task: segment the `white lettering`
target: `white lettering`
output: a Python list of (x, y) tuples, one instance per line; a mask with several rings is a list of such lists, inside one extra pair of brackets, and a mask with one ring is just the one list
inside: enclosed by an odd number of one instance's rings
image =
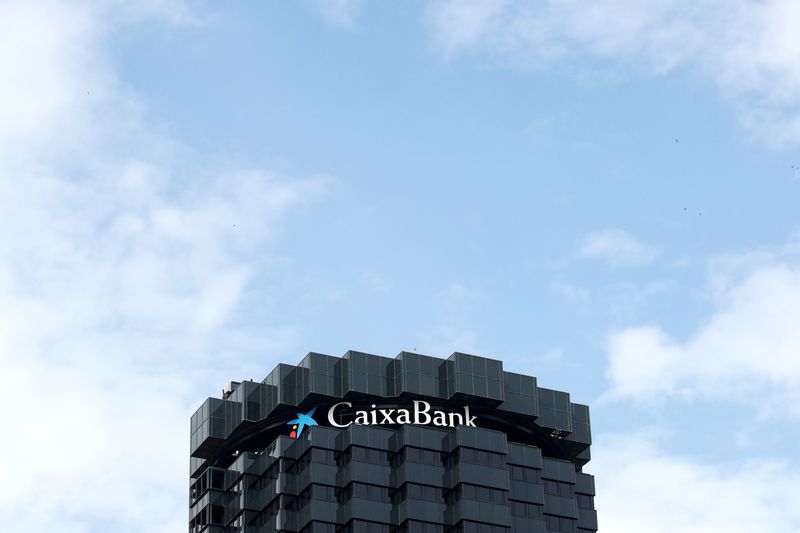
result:
[(411, 424), (411, 419), (409, 410), (405, 409), (398, 409), (398, 415), (396, 421), (397, 424)]
[(370, 425), (369, 417), (369, 413), (366, 411), (356, 411), (355, 424), (360, 425)]
[(470, 416), (469, 406), (465, 406), (464, 408), (465, 412), (465, 426), (473, 427), (477, 427), (475, 424), (475, 419), (476, 421), (477, 416)]
[(393, 424), (396, 423), (392, 420), (391, 415), (395, 410), (396, 409), (381, 409), (379, 410), (383, 418), (381, 422), (381, 424)]
[[(464, 425), (464, 421), (463, 416), (459, 413), (452, 413), (452, 412), (448, 414), (449, 420), (449, 426), (454, 427), (458, 425)], [(458, 419), (458, 423), (455, 422), (456, 418)]]
[[(431, 423), (431, 417), (429, 413), (430, 409), (430, 404), (424, 401), (415, 400), (413, 401), (414, 407), (414, 424), (421, 425), (426, 425)], [(424, 415), (425, 421), (421, 421), (421, 415)], [(424, 406), (424, 410), (420, 409), (421, 404)]]
[(360, 425), (403, 425), (407, 424), (426, 425), (434, 425), (440, 427), (456, 427), (461, 425), (471, 427), (476, 427), (477, 416), (470, 415), (470, 406), (464, 406), (464, 413), (447, 412), (439, 410), (432, 410), (430, 403), (423, 400), (413, 400), (413, 417), (411, 410), (400, 408), (394, 409), (382, 408), (378, 409), (374, 403), (371, 410), (356, 410), (354, 420), (344, 423), (340, 423), (343, 419), (343, 415), (339, 414), (337, 422), (336, 410), (342, 407), (352, 408), (352, 402), (341, 402), (334, 405), (328, 411), (328, 421), (332, 427), (345, 428), (353, 424)]
[(337, 407), (344, 405), (348, 407), (352, 407), (352, 404), (349, 402), (340, 402), (331, 407), (328, 413), (328, 421), (332, 426), (342, 428), (347, 427), (352, 423), (350, 422), (344, 425), (337, 423), (334, 417), (334, 412)]

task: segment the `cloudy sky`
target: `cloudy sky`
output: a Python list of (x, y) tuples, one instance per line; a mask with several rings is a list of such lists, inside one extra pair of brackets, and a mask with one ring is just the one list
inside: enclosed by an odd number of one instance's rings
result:
[(443, 357), (457, 350), (500, 358), (509, 370), (537, 375), (542, 386), (571, 391), (573, 401), (591, 404), (595, 446), (587, 471), (597, 475), (599, 521), (603, 533), (800, 532), (800, 158), (800, 4), (793, 0), (592, 0), (377, 2), (342, 0), (220, 3), (161, 0), (61, 2), (3, 0), (0, 7), (0, 369), (6, 398), (0, 447), (0, 521), (8, 531), (80, 533), (186, 531), (188, 417), (229, 379), (261, 379), (279, 362), (295, 363), (310, 350), (339, 355), (351, 348), (391, 356), (406, 349)]

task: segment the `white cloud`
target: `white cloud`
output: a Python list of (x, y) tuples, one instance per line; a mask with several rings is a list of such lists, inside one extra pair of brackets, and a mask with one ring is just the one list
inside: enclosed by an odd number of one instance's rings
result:
[(500, 0), (496, 1), (466, 0), (460, 2), (456, 1), (438, 2), (430, 12), (434, 28), (434, 38), (446, 54), (453, 54), (463, 48), (469, 48), (478, 44), (485, 39), (494, 39), (492, 33), (497, 30), (498, 18), (502, 16), (508, 6), (507, 2)]
[[(158, 128), (146, 123), (142, 102), (116, 76), (106, 42), (117, 13), (91, 3), (4, 2), (0, 7), (0, 190), (0, 368), (9, 405), (3, 421), (7, 437), (0, 442), (0, 522), (9, 531), (180, 531), (186, 529), (188, 417), (204, 394), (219, 355), (229, 369), (245, 367), (248, 353), (284, 350), (294, 342), (296, 329), (280, 322), (257, 332), (233, 330), (228, 321), (257, 273), (286, 216), (318, 195), (325, 185), (325, 178), (285, 179), (263, 170), (189, 171), (174, 155), (180, 142), (159, 135)], [(147, 2), (142, 11), (152, 18), (162, 12), (171, 24), (184, 16), (165, 2)]]
[(593, 448), (593, 458), (587, 468), (596, 478), (599, 530), (617, 533), (673, 533), (679, 531), (687, 533), (742, 533), (754, 531), (761, 533), (782, 533), (800, 530), (800, 473), (783, 462), (760, 459), (711, 466), (700, 464), (690, 458), (670, 455), (654, 446), (650, 438), (640, 435), (599, 435)]
[(567, 283), (556, 281), (551, 284), (552, 290), (569, 301), (576, 303), (584, 303), (590, 299), (590, 294), (587, 289)]
[[(714, 312), (696, 331), (684, 339), (675, 339), (657, 325), (645, 325), (616, 332), (610, 336), (607, 375), (610, 382), (610, 395), (650, 401), (672, 396), (690, 398), (705, 397), (746, 403), (757, 392), (764, 400), (758, 403), (762, 409), (800, 412), (796, 406), (800, 397), (800, 330), (797, 326), (797, 318), (800, 314), (800, 269), (785, 262), (778, 261), (767, 264), (750, 256), (750, 260), (725, 262), (736, 265), (736, 275), (731, 279), (722, 280), (719, 274), (712, 276), (710, 285), (714, 299)], [(745, 273), (739, 270), (750, 264), (753, 268)]]
[(307, 0), (312, 7), (322, 18), (327, 24), (344, 29), (348, 29), (352, 28), (359, 13), (362, 7), (362, 0)]
[(636, 0), (564, 1), (546, 0), (539, 2), (479, 0), (445, 0), (433, 5), (428, 16), (435, 42), (446, 55), (453, 55), (462, 51), (484, 49), (515, 64), (538, 65), (586, 56), (617, 61), (620, 66), (636, 66), (659, 76), (679, 68), (691, 69), (701, 73), (718, 87), (724, 97), (732, 102), (741, 120), (753, 134), (772, 144), (800, 141), (800, 36), (795, 23), (800, 17), (800, 4), (792, 0), (658, 0), (642, 2)]
[(588, 234), (581, 245), (580, 253), (583, 257), (601, 259), (605, 261), (612, 266), (634, 266), (646, 264), (652, 261), (657, 255), (656, 251), (640, 242), (624, 231), (615, 229), (606, 229)]

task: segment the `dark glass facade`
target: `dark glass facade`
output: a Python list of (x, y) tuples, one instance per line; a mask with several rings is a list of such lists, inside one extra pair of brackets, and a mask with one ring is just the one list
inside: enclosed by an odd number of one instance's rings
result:
[[(590, 431), (588, 406), (572, 403), (568, 393), (537, 387), (537, 378), (504, 371), (501, 361), (457, 352), (445, 360), (405, 351), (392, 358), (351, 351), (340, 357), (311, 353), (297, 366), (280, 364), (262, 381), (231, 382), (220, 398), (208, 398), (191, 418), (191, 475), (189, 529), (191, 533), (285, 532), (304, 533), (465, 533), (556, 532), (587, 533), (597, 531), (593, 476), (581, 471), (589, 459)], [(444, 414), (414, 420), (413, 406)], [(397, 415), (408, 410), (409, 424)], [(312, 422), (299, 416), (311, 413)]]

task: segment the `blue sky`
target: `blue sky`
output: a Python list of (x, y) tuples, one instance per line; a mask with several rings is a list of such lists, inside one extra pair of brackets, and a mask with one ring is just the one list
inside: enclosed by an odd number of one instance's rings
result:
[(29, 438), (0, 442), (0, 520), (25, 531), (185, 531), (188, 416), (228, 379), (262, 378), (279, 362), (295, 363), (309, 350), (339, 355), (352, 348), (388, 356), (407, 349), (442, 357), (459, 350), (503, 359), (506, 369), (536, 375), (541, 386), (568, 390), (574, 401), (591, 404), (595, 445), (588, 471), (597, 475), (599, 524), (604, 532), (800, 531), (800, 467), (792, 446), (800, 434), (800, 237), (797, 212), (800, 176), (800, 39), (793, 27), (800, 9), (793, 1), (660, 0), (644, 6), (632, 0), (581, 2), (383, 2), (336, 1), (215, 3), (141, 2), (5, 2), (0, 12), (0, 258), (0, 370), (14, 399), (6, 427)]

